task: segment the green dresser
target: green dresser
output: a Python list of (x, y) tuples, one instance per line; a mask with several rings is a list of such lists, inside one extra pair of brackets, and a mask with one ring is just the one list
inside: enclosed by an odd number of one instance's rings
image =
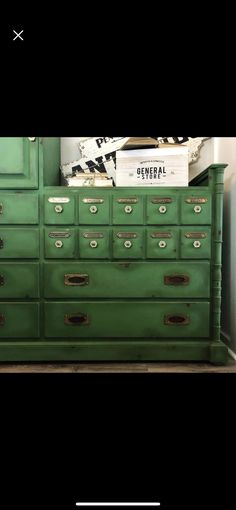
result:
[(172, 361), (209, 361), (216, 364), (227, 362), (227, 349), (220, 339), (222, 218), (224, 169), (226, 165), (212, 165), (185, 188), (67, 188), (59, 186), (59, 139), (29, 139), (1, 138), (0, 146), (0, 361), (50, 360), (139, 361), (165, 360)]

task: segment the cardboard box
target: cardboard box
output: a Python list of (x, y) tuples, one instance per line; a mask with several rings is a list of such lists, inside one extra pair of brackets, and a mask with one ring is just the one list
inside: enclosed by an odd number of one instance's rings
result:
[(115, 186), (188, 186), (189, 178), (189, 152), (188, 147), (175, 147), (169, 148), (165, 148), (134, 150), (121, 150), (116, 152), (116, 165)]

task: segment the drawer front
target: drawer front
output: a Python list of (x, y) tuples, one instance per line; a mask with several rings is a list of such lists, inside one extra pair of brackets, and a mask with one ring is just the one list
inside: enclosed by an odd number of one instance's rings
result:
[(180, 255), (182, 259), (186, 258), (195, 259), (202, 259), (207, 258), (208, 260), (211, 256), (211, 231), (210, 227), (194, 227), (190, 226), (189, 228), (183, 227), (180, 229), (181, 233), (181, 240)]
[(113, 258), (122, 259), (135, 259), (144, 258), (144, 248), (145, 244), (144, 235), (144, 229), (140, 228), (130, 228), (120, 227), (113, 230)]
[(190, 190), (189, 193), (183, 194), (181, 198), (181, 222), (183, 225), (187, 224), (191, 224), (204, 225), (211, 224), (212, 208), (211, 194), (208, 192), (196, 192), (195, 191), (193, 195)]
[(164, 192), (158, 191), (158, 194), (147, 197), (147, 224), (154, 225), (166, 224), (170, 224), (174, 225), (178, 223), (178, 196), (168, 192)]
[(45, 228), (45, 258), (54, 258), (58, 259), (65, 258), (76, 258), (76, 232), (74, 228), (69, 229), (61, 228)]
[(209, 337), (209, 303), (205, 302), (197, 303), (192, 302), (186, 303), (171, 302), (167, 303), (149, 301), (135, 302), (105, 301), (107, 302), (84, 302), (80, 303), (68, 302), (55, 302), (45, 303), (45, 334), (46, 338), (130, 338), (204, 338)]
[(147, 228), (146, 234), (147, 256), (148, 259), (175, 259), (178, 257), (179, 235), (179, 229), (155, 228)]
[(0, 227), (0, 259), (3, 258), (17, 259), (22, 258), (39, 258), (39, 230), (32, 228), (10, 228)]
[(144, 223), (144, 200), (142, 196), (133, 196), (123, 193), (119, 194), (116, 194), (116, 196), (113, 196), (113, 225), (140, 225)]
[(39, 303), (0, 303), (0, 338), (20, 338), (39, 338)]
[(45, 196), (44, 201), (44, 205), (45, 223), (51, 225), (60, 225), (58, 224), (65, 225), (72, 225), (76, 223), (75, 212), (75, 199), (74, 195), (66, 195), (60, 196), (56, 195), (49, 195)]
[(21, 193), (15, 193), (9, 194), (0, 192), (0, 224), (38, 224), (39, 220), (39, 211), (38, 196), (34, 195), (27, 194)]
[(79, 201), (79, 220), (80, 224), (86, 224), (90, 225), (103, 224), (105, 225), (110, 223), (110, 210), (109, 195), (102, 195), (98, 193), (93, 193), (91, 197), (91, 195), (80, 196)]
[(108, 259), (110, 256), (110, 229), (103, 229), (94, 227), (96, 228), (85, 229), (79, 228), (79, 255), (81, 259), (85, 258), (86, 259), (98, 259), (96, 258), (104, 259)]
[(171, 262), (167, 263), (163, 262), (122, 262), (104, 262), (45, 263), (44, 268), (44, 290), (46, 298), (73, 299), (98, 298), (181, 298), (210, 298), (210, 265), (209, 261), (199, 262)]
[(19, 264), (15, 263), (7, 263), (3, 262), (5, 263), (0, 263), (0, 301), (4, 298), (24, 298), (22, 299), (39, 298), (39, 264), (35, 263), (23, 263)]

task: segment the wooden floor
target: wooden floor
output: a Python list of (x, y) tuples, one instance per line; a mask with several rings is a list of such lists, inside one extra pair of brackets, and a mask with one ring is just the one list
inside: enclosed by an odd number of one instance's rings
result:
[(216, 366), (206, 363), (169, 363), (163, 362), (153, 363), (69, 363), (44, 364), (40, 363), (20, 364), (16, 364), (0, 363), (0, 373), (236, 373), (236, 361), (230, 360), (227, 366)]

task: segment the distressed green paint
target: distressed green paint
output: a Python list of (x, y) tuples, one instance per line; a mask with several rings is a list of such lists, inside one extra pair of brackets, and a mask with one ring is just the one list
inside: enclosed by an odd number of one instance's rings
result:
[[(11, 139), (5, 140), (5, 153), (0, 152), (0, 361), (52, 360), (69, 361), (91, 360), (98, 361), (149, 361), (159, 360), (182, 361), (209, 361), (217, 364), (227, 362), (227, 347), (220, 342), (221, 267), (223, 180), (224, 165), (213, 165), (194, 180), (188, 188), (100, 188), (95, 189), (59, 187), (59, 138), (41, 138), (32, 143), (25, 139)], [(193, 250), (186, 232), (206, 232), (208, 237), (202, 239), (200, 249)], [(195, 201), (203, 198), (200, 212), (194, 211)], [(92, 248), (89, 243), (96, 240), (99, 246)], [(159, 241), (165, 241), (167, 246), (160, 248)], [(131, 243), (130, 248), (123, 245), (128, 239)], [(86, 237), (85, 233), (94, 234), (94, 238)], [(64, 243), (61, 247), (55, 245), (56, 241)], [(4, 139), (0, 140), (0, 148), (4, 146)], [(168, 323), (169, 318), (179, 321)]]

